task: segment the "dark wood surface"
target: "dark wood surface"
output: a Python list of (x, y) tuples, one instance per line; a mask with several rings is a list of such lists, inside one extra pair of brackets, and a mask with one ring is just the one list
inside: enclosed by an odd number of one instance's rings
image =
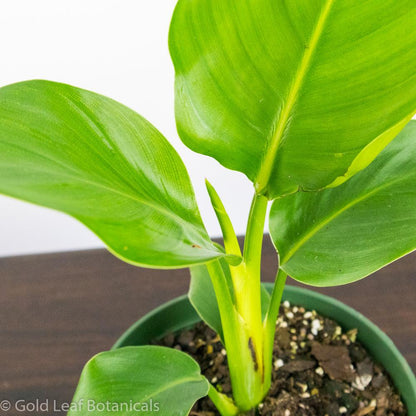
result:
[[(160, 304), (187, 291), (189, 279), (187, 270), (163, 271), (139, 269), (123, 263), (103, 250), (87, 251), (0, 259), (0, 399), (31, 401), (37, 399), (55, 401), (62, 403), (70, 401), (84, 363), (94, 354), (110, 348), (120, 334), (141, 316)], [(371, 277), (347, 286), (317, 290), (339, 299), (360, 311), (383, 329), (393, 340), (415, 370), (416, 360), (416, 254), (406, 257), (380, 271)], [(264, 281), (273, 281), (276, 264), (276, 256), (268, 240), (265, 245), (264, 266)]]

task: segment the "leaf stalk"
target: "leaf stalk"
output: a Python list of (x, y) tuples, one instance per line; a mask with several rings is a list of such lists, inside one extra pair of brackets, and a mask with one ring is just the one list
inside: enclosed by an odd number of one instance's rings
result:
[(276, 277), (267, 314), (264, 320), (264, 359), (265, 375), (264, 393), (266, 394), (270, 387), (271, 382), (272, 362), (276, 323), (287, 278), (287, 274), (279, 267)]
[(214, 404), (221, 415), (222, 416), (237, 416), (239, 413), (239, 409), (235, 405), (231, 398), (230, 398), (224, 394), (220, 393), (212, 384), (210, 387), (208, 394), (209, 397)]

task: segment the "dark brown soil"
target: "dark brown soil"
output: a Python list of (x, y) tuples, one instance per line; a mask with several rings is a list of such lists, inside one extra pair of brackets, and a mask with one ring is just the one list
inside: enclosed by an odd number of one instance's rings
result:
[[(356, 341), (357, 331), (352, 330), (346, 333), (333, 321), (319, 315), (314, 311), (306, 311), (301, 307), (292, 306), (286, 301), (282, 306), (277, 324), (274, 352), (274, 367), (272, 385), (269, 395), (259, 407), (257, 415), (265, 416), (406, 416), (407, 412), (400, 398), (382, 367), (373, 362), (363, 347)], [(222, 345), (218, 336), (203, 323), (176, 335), (167, 335), (160, 344), (187, 352), (199, 362), (203, 373), (220, 391), (231, 395), (231, 388), (228, 371), (226, 352)], [(214, 416), (218, 415), (209, 398), (201, 399), (194, 407), (190, 415), (197, 416)]]

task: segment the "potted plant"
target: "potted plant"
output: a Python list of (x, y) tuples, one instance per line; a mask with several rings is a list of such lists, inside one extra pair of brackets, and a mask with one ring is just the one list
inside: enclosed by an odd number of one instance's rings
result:
[[(208, 394), (222, 415), (239, 415), (257, 408), (269, 391), (273, 368), (272, 359), (276, 322), (287, 275), (314, 286), (331, 286), (351, 283), (416, 249), (416, 163), (416, 123), (411, 120), (416, 111), (416, 4), (406, 0), (360, 2), (328, 0), (297, 2), (262, 0), (179, 0), (172, 20), (169, 45), (176, 72), (176, 117), (178, 132), (184, 143), (194, 151), (213, 157), (226, 167), (243, 173), (254, 183), (254, 195), (242, 251), (222, 201), (207, 181), (207, 189), (223, 233), (224, 247), (212, 242), (204, 228), (185, 166), (164, 137), (148, 122), (133, 111), (108, 98), (64, 84), (38, 80), (18, 83), (0, 88), (0, 190), (3, 194), (62, 211), (77, 219), (99, 236), (113, 254), (136, 266), (156, 268), (190, 268), (192, 276), (191, 300), (200, 317), (218, 331), (226, 349), (233, 396), (225, 395), (207, 381), (192, 358), (180, 351), (157, 346), (139, 346), (116, 349), (96, 356), (85, 366), (69, 415), (97, 413), (186, 415), (195, 401)], [(278, 275), (270, 296), (262, 288), (260, 263), (264, 227), (270, 202), (269, 229), (279, 257)], [(87, 408), (86, 399), (127, 406)], [(416, 396), (415, 386), (410, 384), (410, 395)]]

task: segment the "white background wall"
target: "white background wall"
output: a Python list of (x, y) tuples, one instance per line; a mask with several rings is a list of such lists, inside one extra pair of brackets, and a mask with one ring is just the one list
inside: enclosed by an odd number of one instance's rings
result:
[[(219, 235), (220, 231), (209, 204), (203, 181), (205, 175), (216, 186), (235, 223), (238, 232), (243, 233), (253, 189), (243, 175), (227, 171), (212, 159), (193, 153), (179, 141), (175, 128), (173, 110), (173, 86), (174, 74), (167, 47), (168, 27), (176, 0), (9, 0), (0, 2), (0, 85), (37, 78), (63, 82), (91, 90), (111, 97), (131, 107), (149, 120), (172, 142), (183, 158), (191, 176), (206, 225), (211, 235)], [(93, 234), (74, 220), (62, 214), (5, 197), (0, 196), (0, 256), (100, 247), (101, 243)]]
[[(220, 193), (239, 233), (243, 233), (252, 193), (252, 186), (243, 175), (227, 171), (212, 159), (193, 153), (180, 142), (176, 133), (173, 111), (173, 86), (174, 74), (167, 47), (168, 27), (176, 0), (9, 0), (0, 2), (0, 86), (28, 79), (40, 78), (68, 83), (107, 95), (131, 107), (148, 119), (174, 144), (188, 167), (207, 228), (212, 237), (221, 234), (208, 200), (203, 179), (207, 176)], [(74, 220), (59, 213), (0, 196), (0, 257), (14, 255), (100, 247), (101, 243), (94, 235)]]

